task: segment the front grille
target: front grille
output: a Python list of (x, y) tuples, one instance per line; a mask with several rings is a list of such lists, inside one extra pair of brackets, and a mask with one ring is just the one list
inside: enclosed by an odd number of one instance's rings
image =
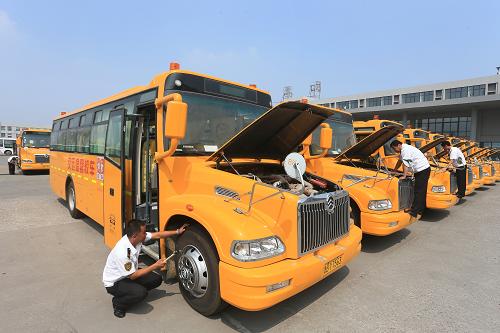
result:
[(413, 180), (407, 178), (402, 180), (400, 179), (398, 183), (398, 192), (399, 206), (399, 210), (402, 210), (410, 208), (412, 206), (414, 193), (414, 187)]
[(482, 179), (483, 177), (483, 167), (481, 166), (479, 166), (479, 179)]
[(349, 197), (347, 191), (341, 190), (335, 192), (322, 194), (308, 197), (299, 201), (298, 208), (298, 238), (299, 256), (320, 248), (341, 238), (349, 232), (350, 221), (349, 220)]
[(48, 154), (40, 155), (42, 154), (35, 154), (35, 162), (38, 163), (49, 163), (50, 157)]
[(457, 182), (457, 178), (455, 174), (450, 172), (450, 193), (453, 194), (457, 191), (458, 187)]
[(473, 181), (473, 173), (472, 168), (468, 167), (467, 168), (467, 180), (468, 184), (471, 184)]

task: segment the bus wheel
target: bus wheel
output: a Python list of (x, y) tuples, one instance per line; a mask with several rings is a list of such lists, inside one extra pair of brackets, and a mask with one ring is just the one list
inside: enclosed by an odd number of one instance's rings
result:
[(350, 209), (350, 219), (353, 220), (354, 224), (355, 225), (360, 228), (361, 228), (361, 213), (359, 209), (356, 204), (351, 204)]
[(178, 239), (176, 247), (180, 252), (176, 257), (176, 264), (180, 290), (187, 303), (196, 311), (206, 316), (209, 316), (222, 311), (227, 304), (221, 299), (220, 292), (219, 278), (218, 257), (216, 251), (211, 243), (204, 234), (195, 227), (191, 227), (182, 234)]
[(9, 150), (7, 150), (3, 153), (6, 155), (12, 155), (12, 152)]
[(11, 175), (15, 175), (15, 164), (13, 163), (8, 163), (9, 174)]
[(73, 182), (70, 181), (67, 186), (66, 191), (66, 201), (68, 209), (70, 214), (74, 219), (78, 219), (82, 217), (83, 215), (76, 207), (76, 196), (74, 187)]

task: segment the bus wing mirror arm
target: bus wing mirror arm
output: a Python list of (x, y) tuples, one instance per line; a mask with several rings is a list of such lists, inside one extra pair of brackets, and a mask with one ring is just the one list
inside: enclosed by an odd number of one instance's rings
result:
[[(165, 137), (170, 138), (170, 144), (168, 150), (165, 150), (163, 137), (158, 139), (158, 152), (155, 153), (155, 162), (158, 163), (164, 158), (173, 155), (177, 148), (179, 141), (184, 138), (187, 124), (187, 104), (182, 101), (182, 96), (176, 92), (155, 100), (155, 104), (157, 112), (157, 122), (162, 130), (157, 131), (158, 134), (163, 133)], [(165, 106), (166, 104), (166, 112), (164, 112)]]
[[(319, 155), (309, 156), (311, 155), (305, 156), (303, 156), (307, 159), (315, 159), (325, 157), (332, 146), (333, 131), (332, 130), (329, 124), (325, 123), (322, 123), (321, 125), (319, 145), (322, 150), (322, 151)], [(311, 136), (311, 142), (312, 140), (312, 134)]]

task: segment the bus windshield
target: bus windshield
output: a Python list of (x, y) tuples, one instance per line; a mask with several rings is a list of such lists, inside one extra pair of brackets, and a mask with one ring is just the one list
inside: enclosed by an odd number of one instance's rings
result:
[(188, 116), (186, 134), (184, 138), (179, 144), (177, 148), (176, 154), (189, 155), (209, 155), (216, 151), (225, 143), (249, 124), (264, 113), (270, 108), (253, 104), (221, 97), (190, 92), (183, 91), (181, 94), (184, 102), (188, 103)]
[(23, 147), (34, 148), (49, 148), (50, 146), (50, 133), (48, 132), (25, 132), (23, 135)]
[[(332, 146), (329, 151), (328, 155), (337, 155), (339, 154), (356, 143), (352, 123), (348, 123), (329, 118), (326, 122), (331, 128), (333, 133), (332, 138)], [(322, 151), (319, 145), (320, 131), (320, 127), (313, 132), (313, 138), (311, 147), (309, 152), (313, 155), (319, 155)]]

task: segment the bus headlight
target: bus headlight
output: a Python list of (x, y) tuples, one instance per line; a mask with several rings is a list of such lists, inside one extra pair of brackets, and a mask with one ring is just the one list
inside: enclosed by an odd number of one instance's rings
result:
[(444, 185), (441, 185), (437, 186), (433, 186), (431, 190), (434, 193), (445, 193), (446, 191), (446, 187)]
[(392, 207), (392, 203), (390, 199), (384, 199), (382, 200), (370, 200), (368, 204), (368, 209), (377, 211), (391, 209)]
[(275, 236), (265, 238), (253, 240), (243, 240), (233, 241), (231, 248), (231, 254), (234, 259), (245, 262), (260, 260), (265, 259), (279, 255), (285, 251), (285, 247), (281, 240)]
[(485, 176), (489, 176), (489, 172), (483, 172), (484, 177)]

